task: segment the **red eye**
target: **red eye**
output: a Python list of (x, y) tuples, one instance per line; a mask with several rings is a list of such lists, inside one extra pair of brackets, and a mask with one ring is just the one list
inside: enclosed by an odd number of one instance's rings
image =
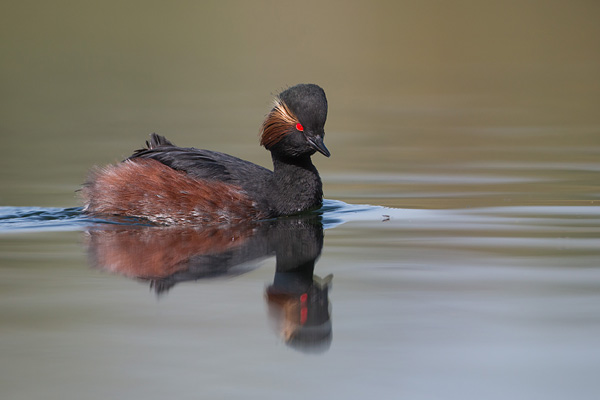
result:
[(296, 128), (298, 131), (302, 131), (304, 130), (303, 126), (299, 123), (296, 124)]

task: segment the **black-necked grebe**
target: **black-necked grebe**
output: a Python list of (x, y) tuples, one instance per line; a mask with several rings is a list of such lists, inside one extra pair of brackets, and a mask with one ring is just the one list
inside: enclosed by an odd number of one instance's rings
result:
[(95, 215), (112, 215), (143, 218), (159, 224), (231, 223), (290, 215), (317, 208), (322, 205), (322, 183), (317, 170), (310, 160), (316, 150), (329, 158), (330, 153), (323, 143), (324, 130), (327, 114), (327, 100), (323, 89), (314, 84), (299, 84), (280, 93), (262, 125), (260, 143), (271, 152), (274, 167), (273, 171), (230, 155), (212, 151), (178, 147), (162, 136), (152, 134), (146, 148), (135, 151), (133, 155), (121, 163), (94, 170), (82, 189), (85, 212)]

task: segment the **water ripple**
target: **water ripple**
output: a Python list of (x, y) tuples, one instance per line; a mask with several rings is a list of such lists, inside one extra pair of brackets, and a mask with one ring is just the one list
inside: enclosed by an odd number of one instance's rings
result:
[[(505, 232), (527, 231), (531, 233), (535, 231), (545, 231), (551, 228), (556, 232), (576, 229), (588, 231), (600, 225), (600, 207), (584, 206), (529, 206), (434, 210), (426, 209), (399, 209), (365, 204), (361, 205), (351, 204), (335, 200), (325, 200), (322, 208), (313, 212), (322, 214), (322, 222), (326, 230), (348, 222), (366, 222), (371, 223), (392, 222), (392, 226), (398, 229), (410, 227), (419, 231), (435, 230)], [(82, 207), (62, 208), (40, 207), (0, 207), (0, 234), (22, 231), (73, 231), (82, 230), (94, 224), (111, 224), (148, 225), (144, 221), (137, 219), (103, 219), (95, 218), (82, 214)], [(402, 225), (393, 223), (402, 221)]]
[(0, 207), (0, 233), (8, 233), (22, 231), (38, 232), (41, 231), (72, 231), (81, 230), (93, 223), (118, 223), (118, 222), (99, 219), (90, 217), (82, 213), (82, 207), (61, 208), (53, 207)]

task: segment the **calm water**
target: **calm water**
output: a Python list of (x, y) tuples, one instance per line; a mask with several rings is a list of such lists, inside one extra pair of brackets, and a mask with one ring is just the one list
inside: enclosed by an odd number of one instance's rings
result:
[[(283, 4), (266, 2), (138, 3), (18, 3), (1, 5), (0, 118), (0, 397), (4, 399), (208, 398), (557, 399), (596, 399), (600, 386), (600, 207), (600, 8), (592, 2), (446, 2), (427, 1), (410, 4), (396, 2)], [(302, 216), (229, 228), (159, 228), (126, 221), (94, 220), (81, 215), (76, 191), (91, 167), (121, 160), (143, 144), (150, 132), (162, 133), (179, 145), (220, 150), (270, 167), (269, 155), (258, 145), (258, 129), (275, 91), (298, 82), (316, 82), (325, 88), (331, 106), (324, 139), (333, 156), (313, 158), (323, 177), (326, 202), (322, 210)]]
[[(116, 396), (158, 398), (177, 392), (184, 398), (281, 397), (322, 396), (360, 398), (374, 393), (394, 399), (397, 392), (419, 398), (473, 396), (531, 398), (593, 398), (600, 359), (597, 335), (600, 331), (599, 208), (581, 206), (532, 206), (437, 210), (392, 209), (327, 201), (322, 213), (233, 230), (195, 231), (96, 223), (80, 216), (76, 210), (16, 208), (1, 208), (2, 315), (2, 391), (10, 398), (103, 398)], [(307, 321), (301, 325), (297, 299), (304, 293), (310, 293)]]

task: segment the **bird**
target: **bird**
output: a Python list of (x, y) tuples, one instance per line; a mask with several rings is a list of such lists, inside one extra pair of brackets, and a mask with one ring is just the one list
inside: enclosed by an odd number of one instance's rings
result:
[(144, 148), (134, 151), (132, 155), (120, 163), (93, 168), (81, 189), (84, 214), (100, 217), (130, 217), (161, 225), (195, 225), (232, 224), (287, 216), (321, 208), (323, 200), (322, 180), (310, 157), (318, 152), (329, 158), (330, 152), (324, 144), (324, 127), (327, 118), (328, 104), (324, 90), (316, 84), (298, 84), (284, 90), (275, 97), (273, 107), (266, 116), (260, 130), (260, 144), (271, 153), (273, 170), (221, 152), (177, 146), (163, 136), (153, 133)]

